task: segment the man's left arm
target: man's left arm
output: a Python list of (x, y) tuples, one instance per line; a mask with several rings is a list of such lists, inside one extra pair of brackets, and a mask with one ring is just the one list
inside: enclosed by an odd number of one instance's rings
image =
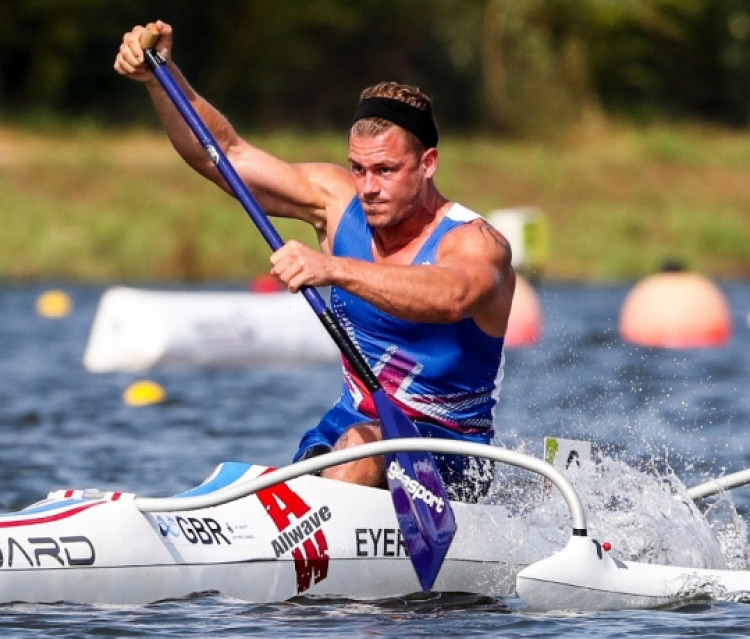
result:
[(443, 239), (437, 253), (435, 265), (409, 265), (375, 264), (350, 258), (326, 256), (297, 243), (288, 245), (283, 256), (279, 255), (273, 271), (293, 291), (304, 285), (313, 286), (336, 285), (365, 300), (388, 313), (405, 320), (419, 322), (452, 323), (468, 317), (474, 317), (480, 322), (484, 314), (502, 314), (505, 306), (509, 306), (508, 294), (503, 292), (514, 282), (510, 246), (506, 238), (483, 219), (453, 230)]

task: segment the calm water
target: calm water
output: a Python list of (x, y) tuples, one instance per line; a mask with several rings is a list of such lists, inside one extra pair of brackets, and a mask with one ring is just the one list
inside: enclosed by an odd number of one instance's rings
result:
[[(122, 374), (94, 375), (83, 370), (81, 358), (102, 288), (63, 286), (76, 303), (72, 315), (55, 321), (35, 315), (34, 302), (50, 285), (16, 286), (0, 285), (0, 486), (0, 510), (17, 509), (41, 498), (51, 489), (93, 486), (155, 496), (169, 495), (197, 484), (222, 460), (235, 459), (280, 466), (288, 462), (300, 435), (336, 398), (340, 382), (337, 366), (236, 370), (154, 370), (145, 375), (164, 386), (169, 401), (157, 406), (135, 408), (124, 405), (120, 396), (130, 383), (145, 376)], [(750, 332), (746, 320), (750, 307), (750, 284), (721, 283), (734, 312), (734, 338), (726, 348), (691, 351), (663, 351), (625, 346), (617, 335), (617, 316), (629, 286), (586, 287), (542, 285), (539, 291), (545, 314), (544, 341), (534, 348), (509, 350), (497, 426), (499, 443), (540, 456), (544, 434), (592, 440), (602, 469), (593, 479), (583, 478), (581, 489), (595, 509), (598, 499), (610, 502), (608, 520), (592, 524), (624, 533), (629, 544), (645, 543), (656, 528), (663, 545), (689, 546), (692, 533), (652, 515), (650, 504), (629, 499), (623, 477), (643, 484), (674, 476), (689, 486), (713, 476), (750, 467), (745, 438), (750, 420)], [(0, 605), (0, 634), (4, 637), (409, 637), (724, 636), (750, 635), (750, 605), (728, 601), (695, 603), (675, 610), (567, 615), (528, 614), (518, 599), (434, 594), (390, 601), (369, 602), (311, 599), (271, 605), (254, 605), (211, 594), (146, 606)], [(750, 487), (733, 490), (734, 504), (724, 498), (716, 517), (749, 517)], [(747, 538), (728, 550), (737, 566), (747, 567)], [(622, 512), (610, 505), (623, 503)]]

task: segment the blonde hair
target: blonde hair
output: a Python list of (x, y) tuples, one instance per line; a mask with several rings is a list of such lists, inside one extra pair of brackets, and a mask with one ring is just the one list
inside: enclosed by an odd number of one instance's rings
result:
[[(387, 98), (399, 101), (422, 111), (431, 112), (432, 99), (417, 87), (391, 81), (387, 81), (365, 88), (361, 93), (359, 98), (360, 102), (373, 98)], [(349, 135), (372, 137), (379, 135), (396, 125), (392, 121), (377, 117), (364, 117), (354, 122), (350, 129)], [(420, 153), (425, 150), (425, 146), (418, 137), (409, 131), (405, 131), (409, 148), (416, 153)]]

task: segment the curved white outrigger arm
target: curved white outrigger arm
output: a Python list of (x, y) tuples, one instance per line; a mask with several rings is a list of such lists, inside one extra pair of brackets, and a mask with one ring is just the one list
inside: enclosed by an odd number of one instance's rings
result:
[(136, 506), (143, 512), (162, 512), (192, 510), (214, 506), (238, 499), (277, 484), (336, 465), (371, 456), (404, 451), (423, 451), (480, 457), (519, 467), (544, 476), (560, 490), (569, 508), (573, 524), (573, 535), (585, 537), (587, 533), (585, 513), (581, 500), (570, 482), (559, 470), (543, 460), (521, 453), (491, 445), (431, 438), (400, 438), (369, 443), (329, 453), (305, 460), (274, 470), (256, 478), (204, 495), (181, 497), (155, 498), (135, 497)]
[(694, 500), (700, 499), (717, 493), (725, 490), (729, 490), (750, 483), (750, 469), (745, 469), (721, 477), (715, 478), (690, 488), (687, 491), (688, 496)]

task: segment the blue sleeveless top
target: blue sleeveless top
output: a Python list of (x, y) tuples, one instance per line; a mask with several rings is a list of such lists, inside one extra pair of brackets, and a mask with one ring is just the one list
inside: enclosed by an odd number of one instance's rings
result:
[[(410, 322), (393, 316), (338, 287), (331, 287), (331, 308), (338, 320), (366, 359), (386, 391), (410, 418), (440, 426), (458, 435), (493, 435), (494, 412), (503, 374), (503, 338), (494, 338), (485, 333), (469, 318), (450, 324)], [(333, 255), (373, 262), (372, 234), (359, 200), (356, 195), (343, 214), (333, 241)], [(480, 216), (456, 203), (435, 229), (413, 260), (412, 264), (433, 264), (439, 242), (452, 229)], [(343, 394), (339, 401), (369, 418), (375, 418), (377, 413), (369, 392), (344, 358)]]

